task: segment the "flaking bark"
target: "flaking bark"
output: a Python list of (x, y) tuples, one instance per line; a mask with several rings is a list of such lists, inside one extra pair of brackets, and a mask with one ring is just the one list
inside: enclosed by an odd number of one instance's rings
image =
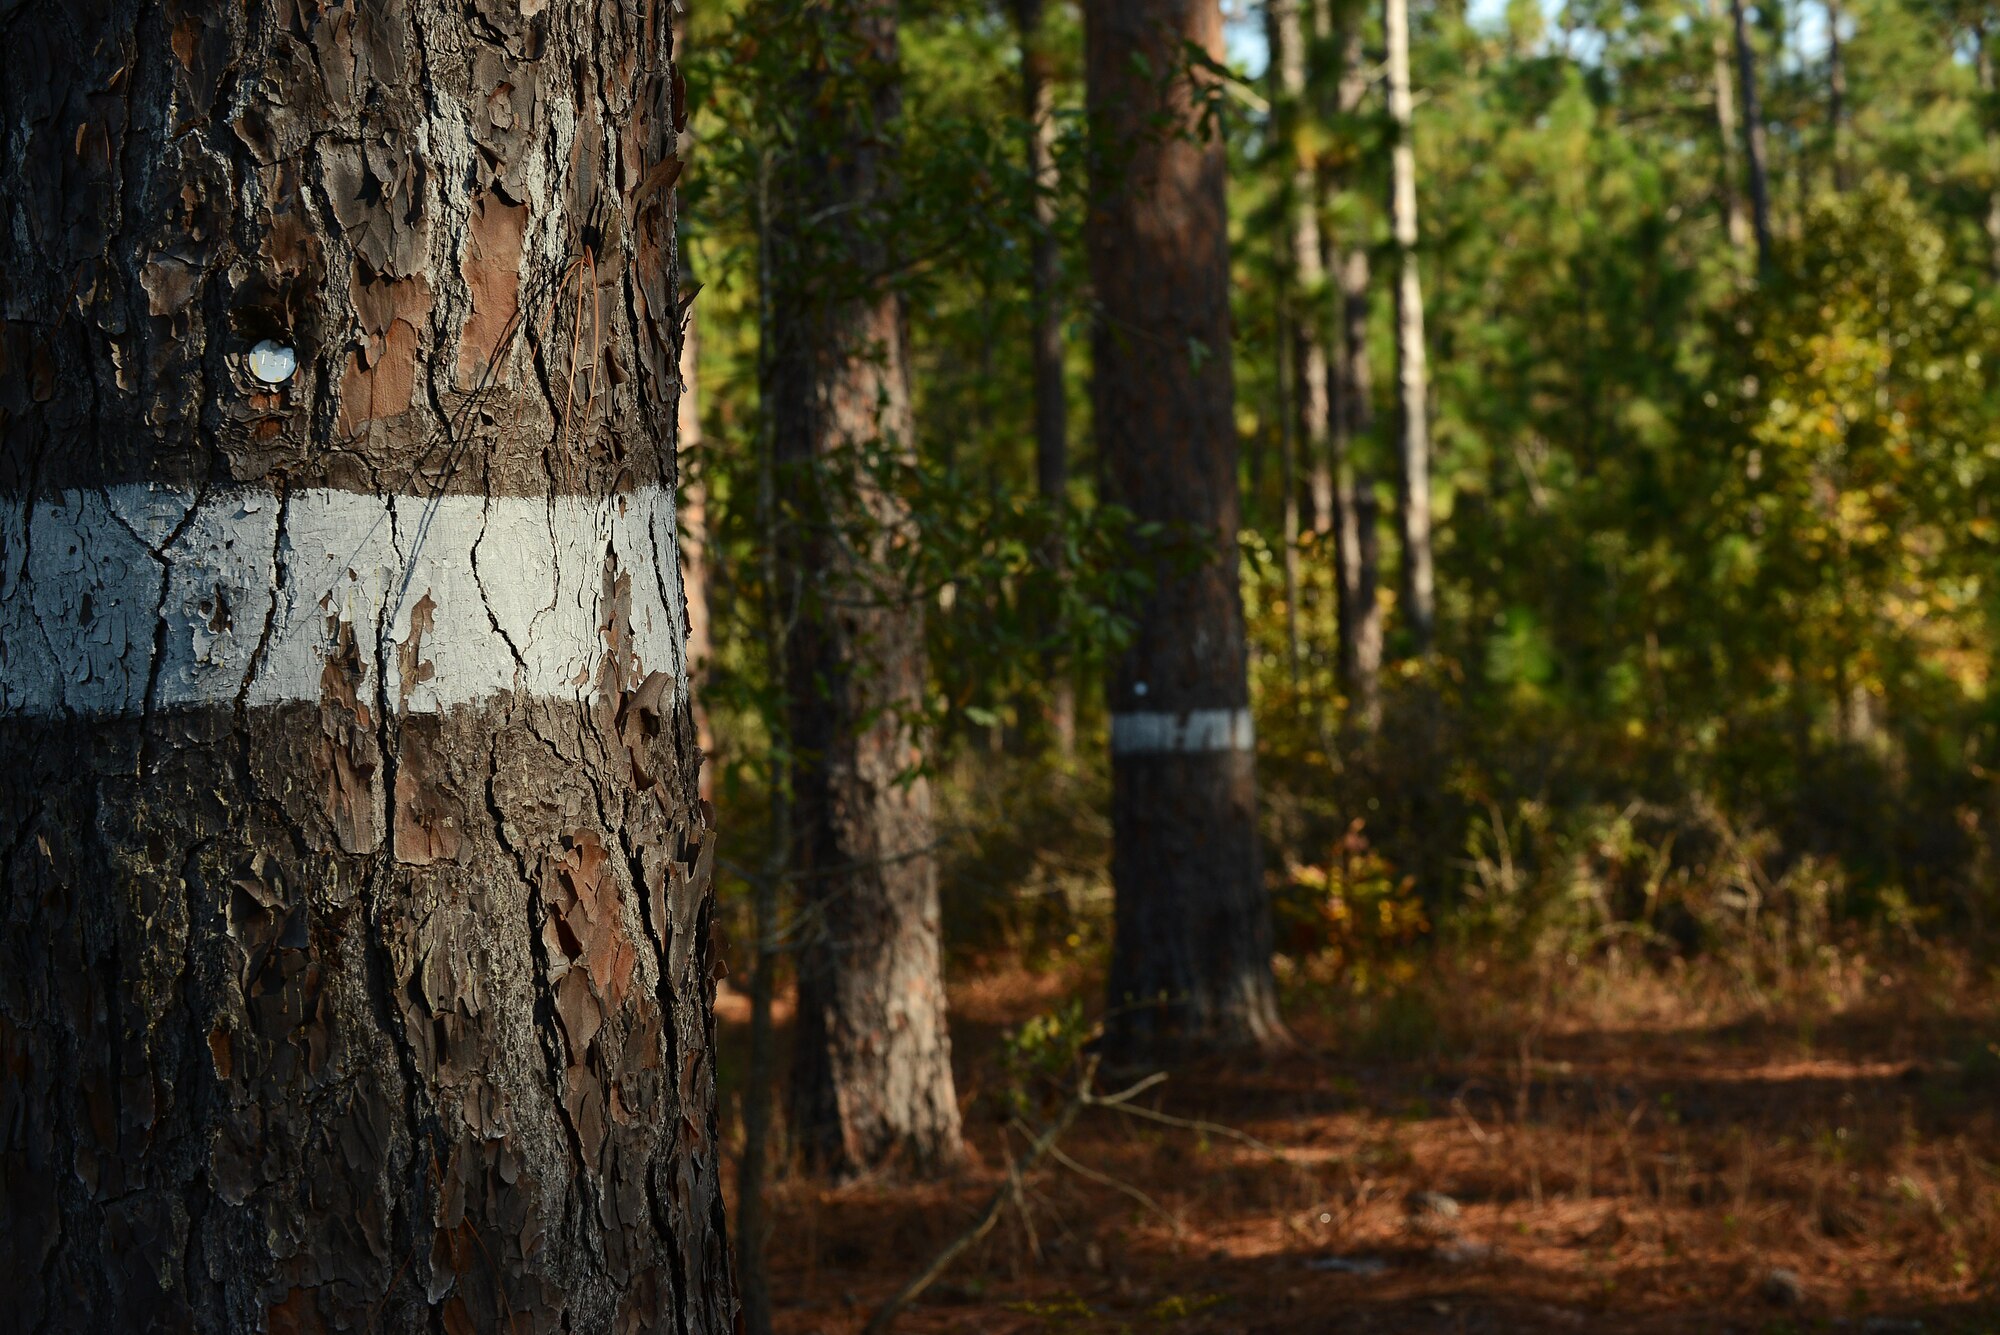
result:
[[(634, 581), (658, 581), (679, 607), (671, 548), (609, 549), (593, 599), (604, 611), (596, 673), (563, 699), (505, 693), (430, 715), (408, 712), (406, 696), (437, 670), (424, 589), (400, 644), (389, 608), (359, 626), (330, 604), (319, 700), (249, 705), (266, 661), (249, 653), (234, 697), (108, 717), (0, 713), (0, 1329), (15, 1330), (511, 1330), (727, 1332), (735, 1321), (719, 1193), (708, 941), (710, 837), (695, 793), (693, 728), (674, 662), (638, 663), (627, 613)], [(605, 497), (672, 485), (676, 306), (670, 185), (679, 96), (659, 7), (392, 0), (352, 7), (97, 2), (10, 8), (0, 33), (0, 499), (26, 543), (0, 555), (8, 615), (68, 598), (84, 624), (93, 592), (124, 588), (102, 569), (63, 585), (28, 577), (38, 502), (144, 482), (164, 498), (229, 491), (268, 497), (281, 519), (247, 606), (212, 595), (200, 612), (218, 634), (240, 616), (271, 626), (280, 596), (312, 596), (284, 541), (287, 500), (309, 486), (387, 496), (397, 551), (413, 562), (428, 497)], [(262, 339), (291, 349), (299, 369), (276, 385), (252, 377), (245, 353)], [(510, 557), (490, 542), (472, 555), (484, 598)], [(191, 625), (163, 596), (152, 657)], [(163, 544), (147, 558), (169, 577), (179, 556)]]

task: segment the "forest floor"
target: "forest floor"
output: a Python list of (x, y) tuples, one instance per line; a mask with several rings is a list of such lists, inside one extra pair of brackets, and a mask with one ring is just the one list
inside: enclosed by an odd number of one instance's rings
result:
[[(1578, 967), (1501, 976), (1425, 958), (1422, 977), (1380, 996), (1294, 986), (1288, 1014), (1301, 1048), (1278, 1060), (1201, 1063), (1173, 1071), (1145, 1106), (1247, 1132), (1269, 1149), (1098, 1109), (1086, 1110), (993, 1230), (898, 1318), (895, 1329), (914, 1333), (1377, 1332), (2000, 1332), (2000, 971), (1934, 958), (1898, 969), (1850, 957), (1777, 990), (1715, 970)], [(1098, 984), (1078, 965), (1038, 972), (1007, 960), (961, 969), (951, 996), (956, 1065), (974, 1163), (941, 1185), (869, 1178), (834, 1188), (794, 1174), (773, 1186), (772, 1278), (778, 1332), (851, 1333), (980, 1213), (1027, 1142), (1005, 1124), (1003, 1034)], [(739, 1066), (748, 1003), (725, 985), (718, 1006), (727, 1069)]]

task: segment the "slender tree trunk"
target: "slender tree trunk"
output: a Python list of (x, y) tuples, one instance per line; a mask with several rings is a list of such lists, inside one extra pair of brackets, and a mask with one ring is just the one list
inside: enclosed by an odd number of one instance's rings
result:
[(1840, 27), (1843, 15), (1839, 0), (1825, 0), (1828, 32), (1828, 124), (1833, 160), (1833, 178), (1836, 191), (1844, 192), (1850, 187), (1851, 165), (1847, 131), (1846, 76)]
[[(1330, 262), (1338, 287), (1341, 334), (1333, 387), (1331, 452), (1335, 462), (1337, 524), (1335, 546), (1341, 681), (1349, 700), (1348, 725), (1365, 735), (1379, 724), (1383, 625), (1379, 596), (1378, 517), (1372, 478), (1355, 463), (1358, 445), (1374, 427), (1373, 383), (1368, 341), (1371, 300), (1371, 263), (1365, 235), (1354, 237)], [(1340, 69), (1335, 106), (1344, 119), (1360, 113), (1368, 91), (1359, 6), (1349, 4), (1340, 17)]]
[(631, 9), (553, 7), (534, 21), (430, 0), (330, 11), (112, 2), (13, 10), (0, 49), (1, 199), (0, 243), (0, 1128), (0, 1281), (10, 1329), (703, 1331), (733, 1328), (714, 1108), (708, 833), (697, 796), (672, 505), (676, 302), (671, 167), (677, 99), (667, 26)]
[(2000, 104), (1996, 104), (1996, 90), (2000, 90), (2000, 81), (1996, 81), (1996, 64), (2000, 64), (1993, 48), (2000, 32), (1991, 20), (1980, 24), (1976, 48), (1978, 84), (1985, 104), (1983, 133), (1990, 181), (1985, 228), (1989, 246), (1989, 275), (1994, 284), (2000, 285)]
[(1288, 673), (1295, 689), (1301, 675), (1299, 446), (1303, 440), (1311, 484), (1312, 520), (1316, 530), (1332, 517), (1332, 475), (1326, 447), (1328, 382), (1324, 343), (1316, 316), (1324, 280), (1314, 172), (1304, 158), (1301, 138), (1306, 86), (1306, 54), (1300, 0), (1267, 0), (1266, 13), (1274, 145), (1281, 174), (1284, 238), (1279, 249), (1277, 387), (1283, 497), (1281, 515)]
[(1388, 105), (1392, 133), (1391, 230), (1397, 258), (1395, 297), (1403, 562), (1402, 574), (1404, 613), (1417, 653), (1428, 654), (1434, 633), (1435, 603), (1431, 524), (1430, 443), (1428, 428), (1428, 387), (1421, 283), (1417, 252), (1418, 227), (1407, 0), (1385, 0), (1384, 11), (1388, 61)]
[(1297, 432), (1292, 408), (1294, 367), (1289, 358), (1292, 346), (1290, 313), (1284, 308), (1282, 291), (1277, 318), (1276, 376), (1276, 419), (1279, 429), (1282, 490), (1281, 516), (1282, 564), (1288, 675), (1294, 689), (1300, 684), (1302, 652), (1299, 622), (1301, 513), (1299, 502)]
[(773, 274), (773, 349), (767, 393), (786, 536), (780, 584), (791, 598), (784, 673), (792, 756), (793, 871), (802, 912), (790, 1127), (806, 1159), (842, 1177), (895, 1161), (918, 1172), (945, 1168), (963, 1152), (946, 1025), (931, 800), (913, 717), (926, 690), (922, 606), (892, 565), (896, 551), (910, 540), (910, 515), (881, 473), (908, 458), (914, 444), (899, 298), (886, 286), (888, 213), (895, 203), (888, 144), (899, 114), (896, 13), (886, 0), (843, 0), (787, 20), (815, 25), (806, 99), (831, 108), (784, 170)]
[(1748, 252), (1752, 238), (1749, 220), (1744, 213), (1739, 185), (1738, 130), (1731, 56), (1731, 37), (1724, 21), (1723, 0), (1708, 0), (1708, 12), (1714, 26), (1713, 49), (1713, 100), (1722, 160), (1720, 191), (1723, 205), (1726, 234), (1733, 249), (1740, 254)]
[[(714, 772), (714, 740), (707, 711), (703, 704), (705, 674), (713, 652), (710, 625), (709, 589), (713, 576), (713, 549), (709, 537), (707, 469), (700, 416), (700, 321), (693, 303), (700, 284), (696, 283), (686, 247), (680, 247), (679, 283), (685, 294), (678, 361), (679, 395), (675, 406), (680, 485), (678, 515), (682, 537), (679, 555), (688, 616), (687, 654), (691, 697), (702, 761), (698, 787), (704, 802), (713, 798)], [(677, 51), (685, 46), (690, 11), (684, 2), (673, 10), (672, 31)], [(676, 218), (686, 217), (678, 190), (675, 199)]]
[[(767, 1252), (770, 1229), (766, 1195), (777, 1082), (777, 1058), (773, 1009), (780, 957), (781, 887), (790, 865), (794, 840), (788, 738), (779, 733), (765, 750), (769, 833), (764, 859), (750, 897), (751, 971), (749, 979), (750, 1029), (741, 1103), (744, 1145), (738, 1162), (736, 1256), (745, 1335), (770, 1335), (774, 1321)], [(760, 538), (759, 573), (763, 586), (761, 629), (765, 670), (781, 697), (770, 712), (780, 730), (791, 715), (782, 694), (791, 608), (785, 595), (780, 553), (786, 546), (777, 497), (776, 425), (771, 412), (759, 412), (756, 509)], [(773, 157), (767, 152), (758, 157), (754, 202), (758, 265), (757, 314), (759, 385), (770, 385), (776, 348), (774, 302)]]
[[(1068, 478), (1067, 407), (1060, 285), (1060, 243), (1056, 231), (1058, 177), (1054, 154), (1056, 133), (1049, 56), (1041, 35), (1044, 0), (1014, 0), (1020, 41), (1022, 112), (1026, 128), (1026, 154), (1031, 184), (1030, 293), (1033, 330), (1031, 351), (1038, 492), (1043, 500), (1060, 512), (1066, 508)], [(1068, 663), (1058, 661), (1048, 664), (1052, 726), (1060, 755), (1068, 758), (1074, 751), (1076, 694)], [(1063, 550), (1059, 542), (1046, 557), (1055, 575), (1061, 575)]]
[(1169, 1054), (1186, 1046), (1259, 1047), (1280, 1035), (1269, 963), (1271, 934), (1255, 824), (1256, 786), (1236, 543), (1239, 514), (1231, 357), (1224, 145), (1198, 128), (1185, 42), (1221, 58), (1222, 28), (1216, 0), (1086, 0), (1087, 107), (1095, 148), (1088, 250), (1101, 316), (1095, 339), (1094, 420), (1109, 496), (1144, 520), (1191, 528), (1213, 544), (1213, 556), (1192, 572), (1167, 574), (1139, 608), (1131, 645), (1115, 665), (1110, 683), (1116, 929), (1110, 976), (1110, 1046), (1119, 1052)]
[[(681, 533), (680, 556), (688, 619), (687, 656), (697, 740), (702, 759), (698, 788), (704, 801), (712, 799), (714, 778), (714, 741), (706, 709), (700, 703), (700, 687), (713, 651), (710, 629), (709, 587), (713, 570), (708, 521), (707, 462), (701, 451), (703, 437), (700, 419), (699, 316), (691, 304), (685, 315), (678, 364), (680, 390), (676, 410), (681, 482), (678, 513)], [(681, 278), (683, 291), (694, 291), (691, 270), (683, 263)]]
[(1319, 533), (1331, 533), (1335, 523), (1334, 472), (1329, 450), (1329, 379), (1326, 339), (1327, 286), (1317, 209), (1316, 172), (1305, 154), (1304, 122), (1307, 115), (1307, 53), (1301, 0), (1266, 0), (1272, 100), (1279, 160), (1283, 174), (1284, 237), (1281, 285), (1290, 298), (1294, 434), (1303, 451), (1310, 486), (1312, 527)]
[(1760, 270), (1768, 267), (1772, 257), (1772, 238), (1768, 189), (1767, 142), (1756, 78), (1755, 55), (1750, 37), (1744, 0), (1730, 0), (1735, 48), (1745, 130), (1745, 144), (1754, 231)]

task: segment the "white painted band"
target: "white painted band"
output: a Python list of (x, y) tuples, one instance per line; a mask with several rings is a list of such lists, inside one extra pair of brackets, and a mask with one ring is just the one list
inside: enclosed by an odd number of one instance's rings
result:
[(1254, 749), (1254, 728), (1250, 711), (1246, 709), (1200, 709), (1180, 712), (1138, 711), (1112, 714), (1111, 721), (1111, 748), (1114, 754), (1126, 755), (1221, 752)]
[(325, 489), (300, 490), (281, 501), (270, 491), (232, 490), (202, 494), (131, 484), (41, 499), (0, 501), (0, 715), (134, 715), (150, 707), (319, 700), (327, 655), (344, 625), (351, 629), (363, 674), (362, 699), (372, 699), (384, 665), (390, 706), (425, 713), (508, 693), (583, 701), (597, 696), (602, 665), (615, 654), (628, 683), (658, 669), (685, 681), (672, 496), (655, 488), (613, 497), (382, 497)]

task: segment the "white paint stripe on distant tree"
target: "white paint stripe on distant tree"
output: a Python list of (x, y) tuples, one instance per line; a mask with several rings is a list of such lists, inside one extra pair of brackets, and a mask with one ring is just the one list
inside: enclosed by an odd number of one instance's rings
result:
[[(667, 671), (680, 689), (684, 670), (671, 495), (656, 488), (610, 497), (383, 497), (321, 488), (294, 492), (283, 505), (271, 491), (229, 490), (202, 495), (138, 483), (38, 500), (0, 502), (0, 715), (131, 715), (145, 709), (150, 679), (153, 707), (318, 700), (326, 656), (341, 622), (350, 626), (373, 693), (375, 671), (387, 661), (390, 700), (406, 711), (428, 713), (502, 694), (590, 700), (609, 652), (606, 562), (630, 579), (630, 646), (639, 673)], [(413, 611), (427, 598), (432, 625), (417, 641), (417, 662), (428, 666), (405, 697), (395, 651), (410, 640)], [(377, 653), (381, 627), (391, 636), (387, 655)]]
[(1118, 712), (1111, 717), (1111, 747), (1114, 754), (1127, 755), (1225, 752), (1254, 749), (1254, 729), (1249, 709), (1199, 709), (1179, 712), (1157, 711)]

